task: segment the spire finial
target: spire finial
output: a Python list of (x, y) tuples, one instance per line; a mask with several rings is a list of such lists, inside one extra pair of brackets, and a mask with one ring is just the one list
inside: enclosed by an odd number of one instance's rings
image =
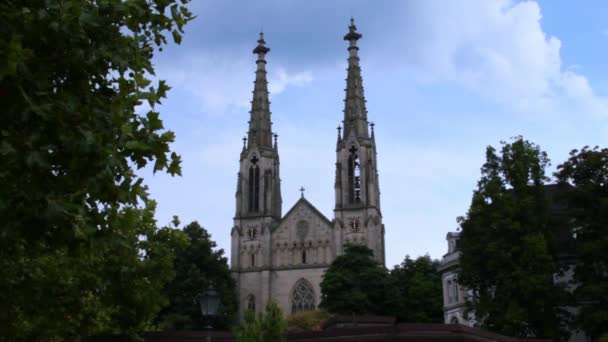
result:
[(274, 147), (276, 148), (278, 144), (277, 140), (278, 136), (279, 135), (275, 133), (274, 135), (273, 133), (274, 141)]
[(247, 137), (243, 137), (243, 150), (247, 149), (246, 148)]
[(264, 33), (260, 31), (259, 35), (259, 39), (257, 40), (258, 44), (254, 50), (253, 51), (254, 54), (256, 54), (260, 55), (260, 59), (262, 59), (264, 54), (268, 53), (271, 49), (265, 46)]
[(354, 22), (354, 18), (352, 16), (350, 20), (349, 32), (344, 36), (344, 40), (351, 41), (354, 45), (354, 41), (355, 42), (363, 36), (355, 30), (357, 30), (357, 29)]
[(341, 139), (341, 130), (342, 128), (339, 124), (337, 128), (338, 134), (338, 141), (342, 140)]

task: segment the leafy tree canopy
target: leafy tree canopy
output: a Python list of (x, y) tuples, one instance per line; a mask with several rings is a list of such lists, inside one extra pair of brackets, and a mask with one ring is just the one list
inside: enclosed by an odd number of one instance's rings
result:
[(567, 186), (562, 199), (569, 210), (570, 227), (576, 237), (577, 255), (578, 261), (575, 266), (574, 279), (575, 288), (574, 295), (577, 303), (583, 303), (576, 319), (577, 326), (596, 338), (608, 332), (608, 178), (608, 149), (604, 149), (584, 147), (580, 150), (573, 150), (568, 160), (559, 166), (555, 175), (559, 183)]
[(492, 146), (486, 149), (486, 161), (481, 170), (482, 175), (474, 192), (471, 206), (465, 217), (458, 218), (462, 231), (459, 282), (472, 291), (470, 306), (478, 322), (488, 329), (509, 335), (522, 336), (558, 336), (559, 320), (556, 289), (552, 281), (553, 274), (557, 271), (554, 254), (551, 248), (551, 235), (546, 195), (544, 185), (546, 180), (545, 169), (549, 162), (546, 154), (536, 145), (518, 136), (510, 143), (503, 142), (499, 154)]
[(226, 258), (222, 249), (214, 250), (217, 246), (206, 230), (195, 221), (182, 228), (190, 243), (177, 251), (174, 266), (176, 275), (172, 282), (167, 285), (164, 291), (171, 304), (163, 310), (157, 322), (163, 329), (178, 330), (203, 329), (206, 324), (202, 319), (199, 305), (194, 300), (203, 290), (211, 286), (219, 292), (221, 300), (218, 318), (214, 325), (217, 328), (228, 328), (234, 320), (237, 309), (237, 304), (235, 282), (231, 276)]
[(442, 283), (441, 276), (438, 272), (439, 261), (431, 259), (429, 255), (424, 255), (412, 260), (408, 255), (401, 264), (394, 267), (390, 273), (390, 277), (394, 286), (398, 292), (398, 296), (394, 300), (397, 304), (395, 313), (399, 321), (415, 323), (443, 323), (443, 304)]
[(335, 259), (325, 273), (321, 285), (321, 299), (320, 308), (335, 314), (366, 314), (389, 315), (394, 312), (394, 305), (392, 300), (396, 294), (390, 280), (388, 271), (373, 259), (373, 251), (366, 246), (354, 245), (347, 245), (343, 254)]
[[(169, 149), (175, 134), (165, 130), (155, 107), (170, 89), (163, 80), (153, 85), (148, 78), (155, 73), (151, 62), (155, 50), (167, 42), (167, 33), (179, 44), (184, 26), (193, 17), (184, 5), (188, 0), (81, 1), (75, 0), (17, 1), (0, 1), (0, 105), (4, 114), (0, 137), (0, 218), (0, 319), (3, 323), (3, 337), (12, 340), (74, 340), (102, 332), (132, 333), (144, 329), (165, 302), (160, 289), (172, 278), (173, 249), (185, 242), (180, 232), (168, 228), (158, 229), (153, 218), (155, 204), (147, 198), (146, 188), (134, 171), (153, 162), (153, 170), (180, 175), (179, 156)], [(137, 115), (134, 108), (144, 102), (151, 108), (145, 115)]]

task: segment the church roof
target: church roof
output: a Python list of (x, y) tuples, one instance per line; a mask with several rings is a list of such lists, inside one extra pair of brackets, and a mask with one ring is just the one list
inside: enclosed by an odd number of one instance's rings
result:
[(287, 219), (294, 210), (301, 204), (306, 206), (324, 221), (329, 225), (332, 226), (333, 224), (331, 220), (330, 220), (322, 213), (312, 204), (304, 197), (302, 196), (290, 209), (283, 217), (281, 221), (282, 222)]

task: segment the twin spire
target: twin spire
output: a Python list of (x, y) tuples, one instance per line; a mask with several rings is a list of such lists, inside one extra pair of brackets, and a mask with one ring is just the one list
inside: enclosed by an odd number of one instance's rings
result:
[[(272, 140), (273, 136), (271, 128), (271, 116), (267, 77), (265, 56), (271, 49), (266, 47), (263, 33), (260, 33), (257, 46), (252, 52), (258, 55), (257, 62), (256, 77), (254, 84), (253, 98), (251, 102), (252, 106), (250, 112), (251, 116), (249, 121), (248, 142), (248, 147), (255, 146), (262, 148), (273, 148)], [(275, 146), (277, 136), (275, 134)]]
[[(277, 145), (277, 135), (272, 133), (272, 127), (267, 77), (265, 56), (270, 50), (266, 45), (262, 31), (258, 40), (258, 44), (253, 51), (258, 57), (256, 62), (257, 66), (250, 116), (248, 136), (244, 145), (244, 149), (254, 146), (272, 149), (274, 136), (274, 149)], [(353, 131), (356, 137), (369, 138), (367, 116), (361, 73), (359, 62), (357, 41), (363, 36), (358, 32), (352, 17), (350, 21), (349, 32), (344, 36), (344, 40), (349, 41), (349, 47), (347, 82), (344, 112), (344, 121), (343, 136), (348, 137)]]
[(367, 113), (362, 83), (361, 70), (359, 62), (357, 41), (362, 38), (362, 34), (358, 33), (353, 18), (350, 21), (349, 31), (344, 37), (344, 41), (349, 41), (349, 45), (348, 49), (349, 53), (347, 75), (347, 79), (344, 113), (344, 138), (348, 137), (353, 131), (356, 137), (368, 138), (367, 117)]

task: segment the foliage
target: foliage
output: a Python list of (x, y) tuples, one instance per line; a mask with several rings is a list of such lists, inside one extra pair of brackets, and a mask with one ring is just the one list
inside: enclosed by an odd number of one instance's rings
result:
[(286, 318), (286, 331), (291, 333), (292, 332), (313, 331), (317, 330), (321, 330), (321, 326), (322, 322), (330, 318), (331, 316), (330, 314), (324, 311), (320, 310), (310, 311), (294, 313), (290, 315)]
[(245, 321), (234, 330), (238, 341), (241, 342), (278, 342), (285, 341), (284, 333), (286, 326), (286, 321), (284, 320), (282, 311), (274, 301), (270, 301), (266, 306), (264, 312), (259, 313), (257, 317), (255, 315), (251, 310), (246, 310), (244, 320)]
[(408, 255), (401, 264), (394, 267), (390, 274), (393, 285), (398, 291), (398, 296), (393, 299), (397, 302), (396, 315), (398, 320), (403, 322), (428, 323), (443, 323), (443, 299), (441, 275), (437, 271), (439, 265), (439, 261), (431, 259), (430, 255), (425, 255), (412, 260)]
[(332, 263), (325, 273), (321, 285), (321, 299), (320, 308), (335, 314), (366, 314), (389, 315), (395, 311), (393, 300), (396, 294), (396, 289), (392, 286), (387, 270), (373, 259), (373, 251), (366, 246), (354, 245), (347, 245), (343, 255), (338, 256)]
[(574, 270), (575, 300), (579, 303), (584, 303), (580, 309), (576, 320), (577, 326), (596, 338), (608, 332), (608, 191), (608, 149), (603, 149), (585, 147), (581, 150), (573, 150), (568, 160), (559, 166), (555, 175), (559, 184), (566, 185), (568, 190), (562, 198), (569, 210), (570, 227), (576, 236), (577, 256), (578, 261)]
[(214, 250), (217, 246), (206, 230), (195, 221), (182, 228), (188, 239), (189, 245), (177, 251), (174, 267), (177, 276), (167, 285), (164, 292), (169, 299), (170, 305), (163, 309), (157, 321), (161, 328), (175, 330), (204, 329), (206, 323), (202, 321), (200, 308), (194, 299), (203, 290), (211, 286), (219, 292), (221, 300), (218, 320), (213, 324), (217, 328), (228, 328), (234, 320), (237, 308), (236, 290), (234, 280), (231, 276), (226, 257), (222, 249)]
[[(170, 89), (163, 80), (153, 87), (147, 77), (154, 74), (151, 60), (155, 49), (166, 43), (166, 34), (170, 32), (175, 42), (180, 43), (183, 26), (193, 17), (182, 2), (163, 0), (103, 1), (52, 0), (40, 1), (9, 1), (0, 1), (0, 20), (2, 27), (0, 38), (0, 105), (3, 111), (3, 124), (0, 130), (0, 218), (0, 319), (3, 323), (2, 337), (11, 340), (74, 340), (102, 332), (133, 333), (144, 328), (165, 302), (159, 290), (172, 277), (173, 249), (183, 243), (183, 236), (177, 231), (167, 228), (158, 229), (153, 218), (155, 204), (147, 198), (145, 186), (134, 170), (153, 162), (153, 170), (180, 175), (179, 156), (171, 151), (169, 145), (175, 139), (172, 132), (163, 130), (163, 124), (154, 108)], [(145, 101), (151, 108), (146, 115), (137, 115), (134, 108)]]
[(519, 137), (508, 143), (503, 142), (500, 154), (491, 146), (486, 150), (486, 161), (481, 170), (482, 176), (474, 193), (471, 206), (466, 216), (458, 219), (462, 230), (459, 282), (465, 287), (471, 290), (470, 307), (474, 311), (476, 319), (486, 328), (506, 335), (556, 337), (561, 317), (558, 311), (558, 289), (553, 286), (552, 278), (557, 269), (552, 249), (547, 200), (544, 184), (547, 179), (544, 171), (549, 162), (546, 154), (536, 145)]

